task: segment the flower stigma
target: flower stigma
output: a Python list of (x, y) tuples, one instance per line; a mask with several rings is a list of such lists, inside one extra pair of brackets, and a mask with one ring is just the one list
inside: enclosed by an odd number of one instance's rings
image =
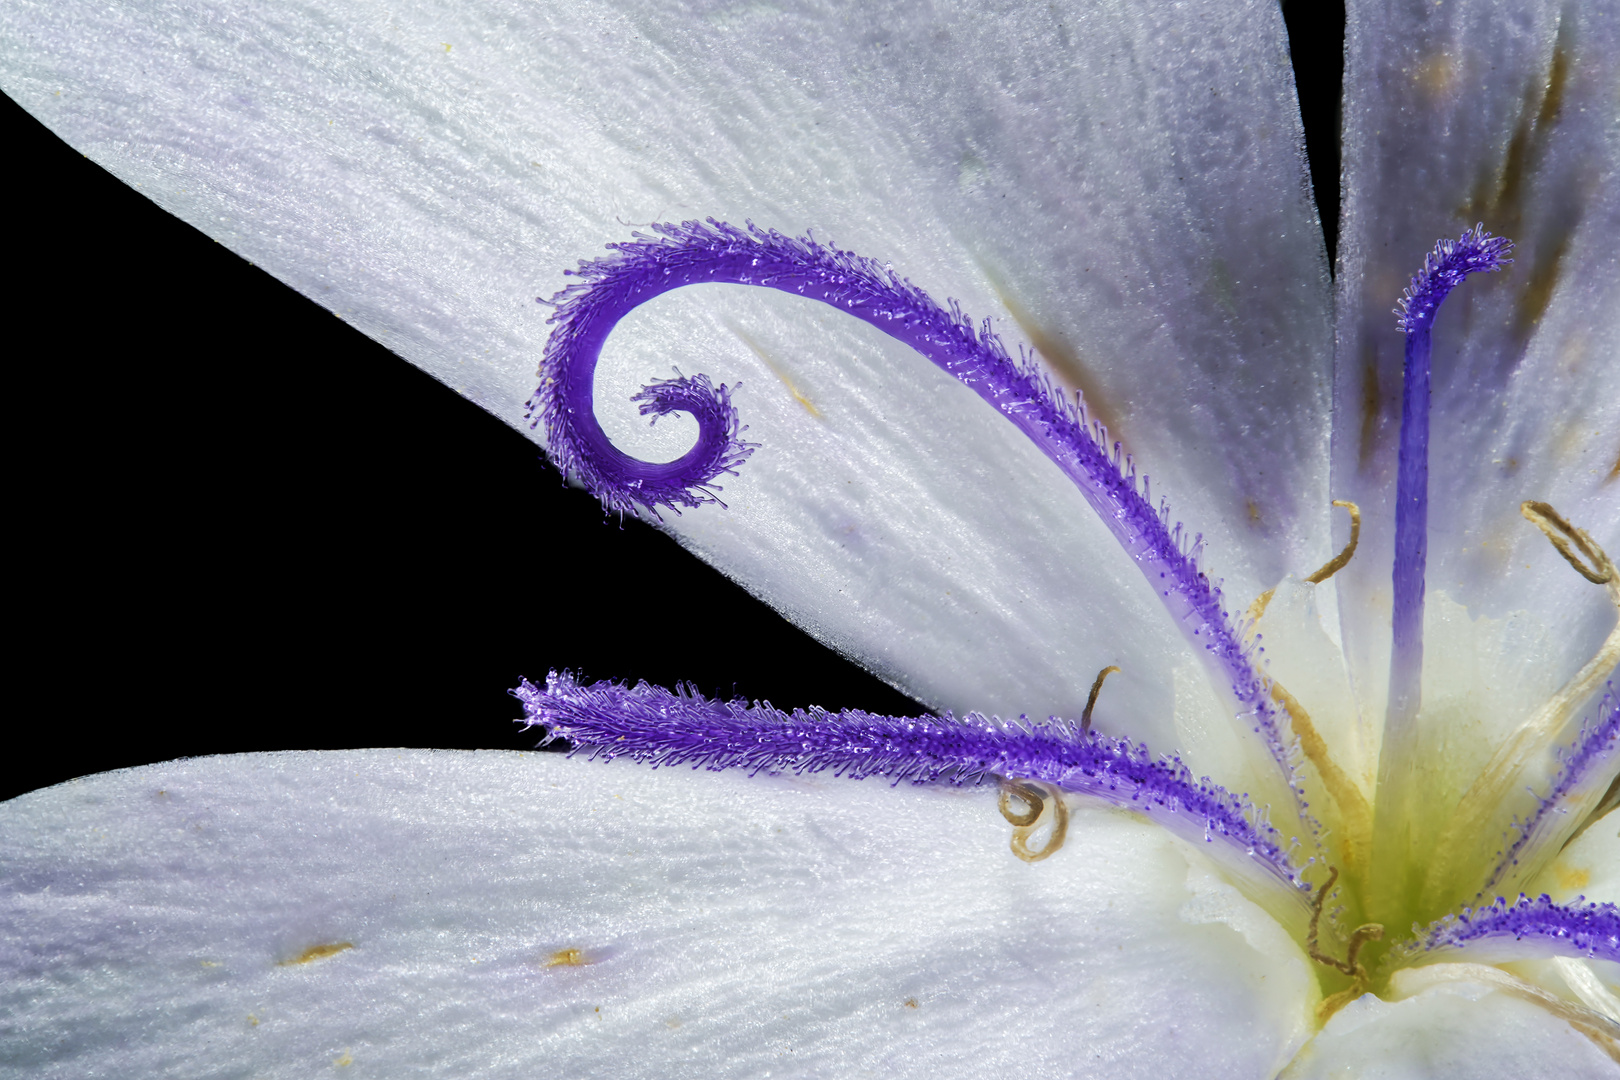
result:
[[(1492, 965), (1525, 957), (1620, 961), (1620, 908), (1520, 894), (1580, 829), (1614, 806), (1620, 768), (1620, 702), (1611, 685), (1592, 714), (1575, 723), (1620, 662), (1620, 623), (1590, 661), (1497, 747), (1477, 774), (1457, 784), (1437, 783), (1423, 733), (1437, 721), (1424, 699), (1431, 328), (1445, 297), (1471, 274), (1504, 270), (1513, 244), (1478, 227), (1435, 245), (1398, 304), (1406, 357), (1396, 488), (1389, 689), (1380, 730), (1370, 737), (1309, 707), (1282, 682), (1296, 671), (1272, 671), (1261, 633), (1288, 634), (1299, 613), (1267, 589), (1236, 619), (1199, 561), (1203, 542), (1148, 499), (1148, 482), (1077, 395), (1060, 390), (1025, 349), (1012, 356), (987, 321), (975, 324), (954, 301), (941, 305), (887, 266), (811, 239), (711, 220), (658, 225), (570, 272), (578, 280), (545, 302), (555, 307), (529, 418), (545, 425), (551, 459), (614, 513), (653, 516), (712, 503), (752, 451), (729, 389), (700, 375), (656, 381), (635, 397), (644, 416), (689, 412), (698, 423), (697, 444), (674, 462), (644, 463), (615, 448), (594, 417), (594, 369), (612, 327), (634, 308), (672, 289), (710, 281), (769, 288), (819, 301), (883, 330), (962, 383), (1013, 424), (1070, 480), (1154, 589), (1167, 615), (1202, 661), (1251, 764), (1238, 793), (1108, 729), (1106, 704), (1092, 723), (1109, 665), (1096, 676), (1080, 719), (1004, 719), (975, 712), (903, 717), (708, 699), (691, 688), (580, 681), (565, 671), (515, 689), (530, 724), (594, 757), (759, 773), (819, 773), (921, 784), (994, 785), (1016, 858), (1039, 863), (1061, 850), (1072, 798), (1096, 800), (1137, 813), (1204, 849), (1244, 893), (1286, 928), (1313, 962), (1323, 996), (1317, 1022), (1368, 991), (1393, 999), (1485, 967), (1495, 982), (1558, 1013), (1617, 1056), (1618, 1019), (1587, 1003), (1576, 1006)], [(1585, 580), (1604, 588), (1620, 612), (1620, 574), (1597, 541), (1546, 503), (1530, 499), (1521, 512)], [(1356, 503), (1334, 500), (1350, 517), (1350, 540), (1332, 560), (1288, 587), (1309, 596), (1355, 557), (1363, 515)], [(1344, 667), (1335, 645), (1323, 665)], [(1579, 965), (1567, 983), (1584, 986)]]

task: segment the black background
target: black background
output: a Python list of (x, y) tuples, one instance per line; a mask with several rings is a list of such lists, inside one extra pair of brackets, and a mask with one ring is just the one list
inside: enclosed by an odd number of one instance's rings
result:
[[(198, 754), (375, 746), (529, 748), (536, 739), (511, 723), (519, 711), (506, 689), (555, 665), (596, 677), (692, 682), (705, 692), (768, 698), (784, 708), (812, 703), (904, 713), (917, 705), (817, 644), (650, 527), (607, 521), (591, 497), (564, 486), (528, 440), (121, 184), (0, 97), (8, 282), (4, 292), (9, 424), (7, 622), (14, 626), (0, 799), (96, 771)], [(1317, 193), (1333, 246), (1338, 199), (1337, 125), (1343, 10), (1337, 0), (1286, 4)]]

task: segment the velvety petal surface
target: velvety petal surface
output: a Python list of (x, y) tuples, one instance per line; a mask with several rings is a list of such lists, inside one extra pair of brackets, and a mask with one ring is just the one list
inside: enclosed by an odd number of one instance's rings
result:
[(1590, 901), (1620, 904), (1620, 812), (1612, 811), (1603, 818), (1591, 824), (1564, 848), (1533, 885), (1533, 894), (1546, 893), (1558, 902), (1568, 904), (1583, 898)]
[(1304, 1040), (1317, 993), (1304, 957), (1278, 926), (1219, 879), (1199, 853), (1123, 813), (1077, 807), (1064, 849), (1036, 866), (1015, 859), (992, 790), (897, 789), (878, 782), (774, 779), (571, 760), (556, 755), (375, 750), (200, 758), (85, 778), (0, 805), (0, 1075), (37, 1078), (105, 1075), (302, 1077), (343, 1065), (344, 1075), (494, 1077), (965, 1076), (1272, 1077)]
[(1339, 1011), (1282, 1075), (1288, 1080), (1353, 1076), (1361, 1080), (1475, 1080), (1482, 1077), (1512, 1077), (1518, 1080), (1591, 1080), (1620, 1076), (1620, 1066), (1584, 1035), (1539, 1006), (1481, 985), (1461, 982), (1437, 987), (1393, 1004), (1368, 995)]
[[(709, 216), (816, 235), (882, 261), (1039, 351), (1089, 402), (1190, 526), (1209, 537), (1211, 572), (1227, 578), (1234, 603), (1326, 556), (1328, 363), (1325, 267), (1308, 189), (1280, 15), (1271, 0), (1016, 5), (457, 2), (226, 4), (189, 0), (118, 5), (22, 0), (0, 12), (0, 85), (73, 145), (174, 212), (517, 426), (548, 326), (535, 299), (563, 286), (562, 270), (649, 221)], [(598, 410), (622, 446), (677, 453), (681, 434), (651, 440), (623, 397), (673, 365), (744, 386), (736, 398), (760, 450), (723, 492), (730, 510), (706, 509), (667, 523), (684, 542), (810, 630), (934, 706), (1076, 714), (1097, 669), (1123, 663), (1098, 720), (1173, 746), (1171, 670), (1188, 660), (1150, 590), (1062, 478), (969, 393), (875, 331), (795, 298), (714, 285), (673, 294), (638, 312), (608, 344)]]
[(1620, 7), (1548, 0), (1354, 0), (1349, 4), (1344, 121), (1344, 203), (1338, 284), (1333, 490), (1364, 509), (1361, 553), (1340, 577), (1347, 643), (1363, 701), (1382, 710), (1388, 658), (1394, 483), (1404, 341), (1390, 310), (1434, 242), (1478, 223), (1515, 241), (1514, 264), (1501, 273), (1472, 278), (1447, 300), (1434, 327), (1433, 428), (1430, 452), (1428, 588), (1446, 593), (1473, 618), (1510, 619), (1520, 610), (1547, 628), (1555, 654), (1547, 680), (1556, 686), (1588, 658), (1615, 620), (1603, 590), (1580, 579), (1518, 513), (1522, 500), (1546, 500), (1613, 553), (1620, 545), (1620, 268), (1615, 242), (1620, 233), (1620, 112)]

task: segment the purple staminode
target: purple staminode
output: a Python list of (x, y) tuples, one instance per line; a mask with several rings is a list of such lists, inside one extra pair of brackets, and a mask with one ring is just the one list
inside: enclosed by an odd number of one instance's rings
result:
[(1596, 783), (1609, 784), (1616, 753), (1620, 753), (1620, 700), (1611, 683), (1599, 707), (1597, 721), (1584, 723), (1575, 741), (1561, 755), (1561, 766), (1547, 794), (1539, 798), (1536, 810), (1524, 821), (1516, 824), (1517, 835), (1485, 883), (1482, 892), (1493, 888), (1516, 867), (1527, 853), (1545, 845), (1547, 836), (1556, 826), (1559, 818), (1568, 813), (1563, 804)]
[(529, 407), (546, 425), (549, 450), (557, 466), (619, 513), (713, 502), (719, 476), (733, 470), (750, 451), (724, 386), (714, 388), (704, 379), (676, 380), (680, 401), (668, 390), (643, 402), (643, 413), (689, 408), (699, 419), (699, 441), (684, 457), (662, 465), (637, 461), (613, 447), (593, 415), (593, 379), (602, 345), (615, 323), (638, 305), (675, 288), (706, 281), (762, 286), (821, 301), (861, 319), (911, 347), (967, 386), (1019, 428), (1069, 477), (1149, 580), (1188, 639), (1209, 656), (1293, 788), (1293, 768), (1266, 685), (1221, 604), (1221, 594), (1196, 565), (1199, 540), (1187, 545), (1162, 501), (1157, 511), (1138, 487), (1134, 467), (1097, 423), (1088, 425), (1082, 403), (1061, 392), (1028, 356), (1014, 362), (987, 322), (976, 327), (954, 302), (944, 308), (893, 270), (846, 251), (748, 225), (747, 230), (713, 220), (654, 226), (656, 237), (637, 234), (633, 242), (608, 245), (615, 255), (579, 265), (579, 281), (552, 297), (554, 329), (541, 362), (541, 383)]
[(1560, 905), (1544, 894), (1533, 900), (1522, 894), (1515, 904), (1499, 897), (1492, 905), (1444, 918), (1419, 933), (1414, 944), (1396, 954), (1398, 959), (1409, 959), (1420, 954), (1462, 950), (1486, 960), (1505, 960), (1558, 955), (1620, 961), (1620, 907), (1607, 903)]
[(1426, 257), (1422, 269), (1413, 276), (1396, 309), (1399, 329), (1405, 334), (1404, 377), (1396, 491), (1391, 668), (1388, 717), (1397, 727), (1416, 715), (1421, 701), (1422, 638), (1427, 540), (1428, 445), (1430, 428), (1431, 334), (1434, 317), (1446, 296), (1472, 272), (1495, 272), (1510, 262), (1511, 240), (1491, 236), (1478, 224), (1455, 240), (1442, 239)]
[(979, 714), (899, 718), (852, 710), (832, 713), (819, 709), (786, 713), (764, 703), (710, 700), (685, 687), (674, 692), (642, 683), (632, 687), (606, 680), (584, 686), (567, 673), (552, 672), (543, 690), (526, 681), (512, 693), (523, 702), (528, 724), (545, 726), (547, 742), (563, 737), (594, 757), (626, 757), (655, 766), (687, 764), (716, 771), (735, 768), (767, 773), (832, 771), (834, 775), (926, 783), (980, 784), (1000, 776), (1042, 781), (1146, 814), (1182, 836), (1224, 844), (1222, 854), (1300, 892), (1298, 875), (1273, 828), (1263, 823), (1245, 802), (1209, 781), (1195, 781), (1180, 760), (1152, 757), (1147, 749), (1061, 720), (1009, 722)]

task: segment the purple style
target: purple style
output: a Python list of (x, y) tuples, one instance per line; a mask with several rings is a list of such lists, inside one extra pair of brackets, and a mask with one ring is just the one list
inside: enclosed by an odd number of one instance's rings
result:
[(1431, 378), (1431, 332), (1435, 315), (1448, 294), (1472, 272), (1495, 272), (1510, 262), (1511, 241), (1487, 233), (1480, 224), (1453, 240), (1439, 241), (1405, 291), (1397, 306), (1398, 327), (1405, 335), (1403, 402), (1398, 455), (1393, 582), (1392, 651), (1389, 691), (1389, 722), (1400, 725), (1415, 717), (1420, 707), (1423, 619), (1427, 541), (1428, 456)]
[(688, 507), (715, 500), (716, 478), (733, 470), (750, 452), (725, 387), (682, 378), (642, 391), (643, 414), (689, 409), (700, 421), (699, 441), (683, 458), (662, 465), (637, 461), (613, 447), (593, 415), (593, 377), (602, 346), (614, 324), (637, 306), (675, 288), (706, 281), (753, 285), (819, 300), (867, 322), (912, 348), (971, 389), (1021, 430), (1068, 476), (1153, 585), (1181, 631), (1216, 666), (1298, 798), (1291, 762), (1268, 691), (1221, 602), (1221, 593), (1196, 566), (1201, 538), (1185, 544), (1180, 524), (1171, 527), (1167, 504), (1154, 509), (1118, 444), (1108, 450), (1106, 429), (1086, 419), (1083, 402), (1069, 399), (1028, 356), (1014, 361), (987, 321), (977, 326), (953, 303), (943, 308), (916, 286), (875, 261), (816, 242), (748, 226), (746, 230), (714, 220), (654, 226), (659, 235), (608, 246), (616, 253), (570, 272), (582, 280), (552, 297), (554, 329), (540, 365), (541, 384), (529, 406), (544, 421), (552, 460), (616, 512)]

